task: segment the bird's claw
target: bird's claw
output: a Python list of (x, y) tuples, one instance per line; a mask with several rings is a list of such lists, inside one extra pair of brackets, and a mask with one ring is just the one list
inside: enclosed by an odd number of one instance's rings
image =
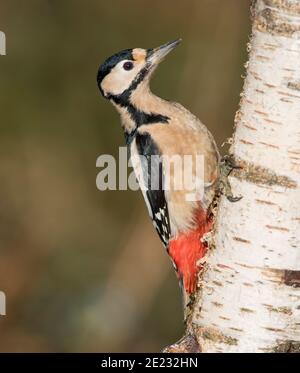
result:
[(227, 176), (235, 169), (242, 169), (242, 166), (238, 165), (235, 160), (233, 156), (234, 155), (226, 155), (222, 157), (221, 162), (221, 167), (223, 166), (227, 172)]
[(231, 195), (227, 196), (229, 195), (226, 196), (229, 201), (232, 202), (237, 202), (243, 198), (242, 196), (237, 197), (229, 196)]
[(223, 193), (230, 202), (236, 202), (242, 199), (242, 196), (233, 196), (230, 183), (228, 179), (228, 177), (233, 170), (236, 169), (242, 169), (242, 167), (235, 162), (233, 155), (226, 155), (221, 159), (220, 170), (221, 168), (220, 177), (219, 188), (222, 193)]

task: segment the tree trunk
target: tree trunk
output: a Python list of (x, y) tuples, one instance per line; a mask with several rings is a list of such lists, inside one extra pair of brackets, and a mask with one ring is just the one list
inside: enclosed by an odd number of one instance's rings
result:
[(210, 243), (204, 271), (200, 275), (198, 292), (187, 327), (189, 338), (184, 340), (190, 351), (196, 348), (190, 339), (194, 335), (201, 352), (285, 352), (300, 351), (300, 164), (300, 0), (257, 0), (252, 7), (252, 36), (249, 46), (250, 56), (239, 110), (236, 115), (235, 128), (231, 151), (236, 161), (244, 169), (235, 171), (229, 177), (234, 195), (244, 196), (239, 202), (231, 203), (224, 196), (220, 199), (214, 231)]

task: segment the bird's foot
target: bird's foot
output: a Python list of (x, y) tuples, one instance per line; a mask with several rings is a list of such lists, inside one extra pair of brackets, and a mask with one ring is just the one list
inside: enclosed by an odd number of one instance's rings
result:
[(227, 199), (231, 202), (236, 202), (242, 199), (242, 196), (233, 196), (233, 195), (230, 183), (228, 179), (228, 177), (234, 169), (241, 169), (242, 167), (237, 164), (236, 163), (234, 159), (233, 155), (226, 155), (221, 159), (220, 168), (219, 189), (221, 193), (225, 195)]

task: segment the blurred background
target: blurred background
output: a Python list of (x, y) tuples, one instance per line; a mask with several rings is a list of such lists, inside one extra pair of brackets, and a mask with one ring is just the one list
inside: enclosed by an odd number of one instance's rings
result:
[(152, 85), (153, 91), (162, 97), (180, 102), (200, 118), (210, 128), (220, 146), (230, 135), (242, 85), (243, 64), (246, 60), (246, 45), (250, 29), (249, 0), (136, 0), (88, 1), (30, 0), (23, 2), (12, 0), (0, 0), (0, 30), (5, 32), (7, 40), (7, 56), (0, 57), (0, 290), (6, 292), (7, 316), (0, 316), (0, 351), (85, 352), (155, 352), (180, 338), (183, 332), (181, 300), (177, 281), (170, 262), (153, 228), (140, 192), (126, 191), (99, 191), (96, 187), (96, 158), (103, 153), (118, 156), (118, 147), (125, 144), (118, 117), (113, 107), (100, 96), (95, 82), (98, 65), (107, 57), (120, 50), (133, 47), (150, 48), (182, 36), (184, 42), (169, 56), (156, 73)]

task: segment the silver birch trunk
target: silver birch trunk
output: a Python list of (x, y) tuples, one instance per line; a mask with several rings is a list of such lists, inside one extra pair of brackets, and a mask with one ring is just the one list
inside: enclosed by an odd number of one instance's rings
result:
[(168, 351), (237, 352), (300, 352), (300, 0), (256, 0), (252, 7), (252, 36), (249, 45), (249, 61), (239, 109), (236, 116), (235, 129), (231, 149), (237, 163), (244, 168), (240, 171), (234, 171), (229, 178), (234, 194), (244, 196), (239, 202), (231, 203), (224, 196), (220, 199), (214, 228), (204, 270), (200, 275), (198, 292), (187, 327), (188, 336), (179, 343), (170, 347)]

